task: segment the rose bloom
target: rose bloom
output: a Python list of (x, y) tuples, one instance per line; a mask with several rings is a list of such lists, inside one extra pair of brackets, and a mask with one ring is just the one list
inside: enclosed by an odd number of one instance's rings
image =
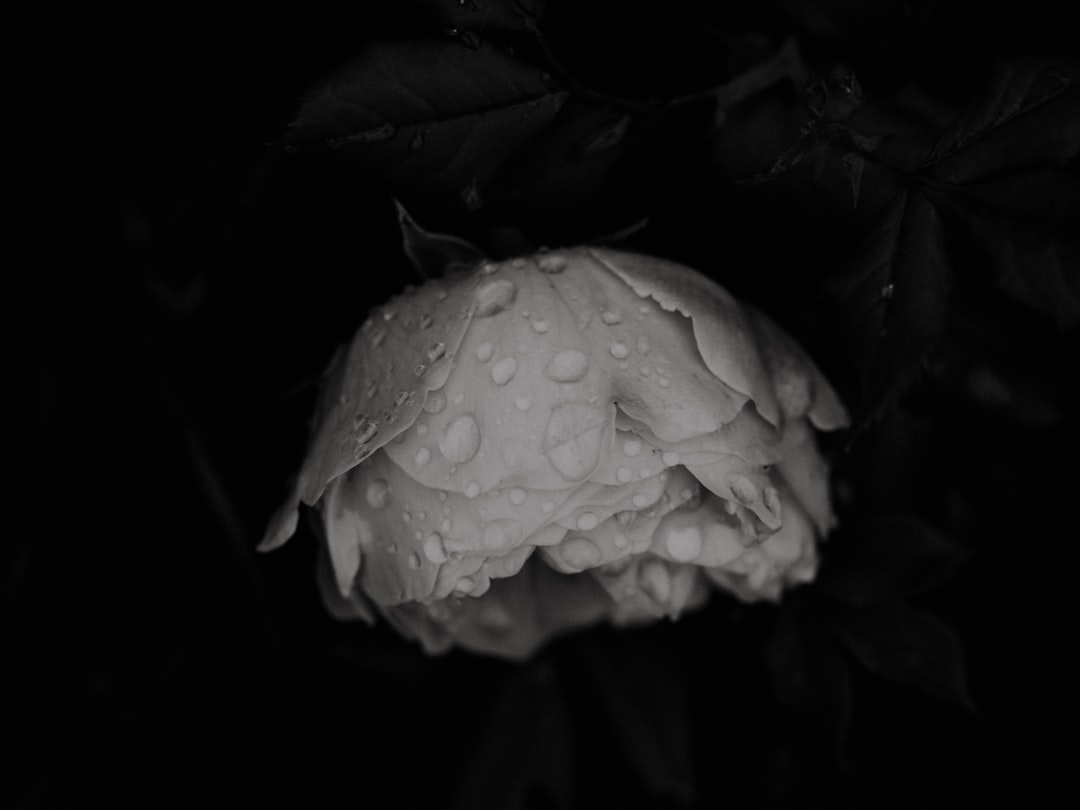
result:
[(848, 416), (830, 385), (803, 350), (772, 321), (694, 270), (660, 259), (603, 248), (574, 248), (481, 265), (407, 290), (371, 315), (329, 371), (309, 451), (289, 499), (272, 519), (261, 549), (276, 548), (294, 534), (300, 502), (317, 508), (326, 538), (320, 574), (324, 598), (335, 616), (373, 621), (376, 613), (432, 653), (460, 646), (509, 658), (525, 658), (553, 636), (600, 621), (628, 625), (670, 618), (701, 605), (715, 587), (746, 601), (777, 600), (786, 586), (814, 578), (818, 543), (833, 526), (826, 465), (816, 446), (815, 431), (844, 427)]

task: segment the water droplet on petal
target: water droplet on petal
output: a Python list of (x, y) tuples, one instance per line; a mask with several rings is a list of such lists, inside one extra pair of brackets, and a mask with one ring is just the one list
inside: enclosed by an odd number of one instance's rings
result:
[(632, 470), (626, 467), (619, 467), (616, 472), (616, 477), (619, 482), (624, 484), (630, 482), (633, 478), (633, 474)]
[(420, 377), (423, 375), (426, 370), (426, 365), (422, 364), (417, 364), (414, 368), (414, 372), (415, 376)]
[(474, 481), (467, 484), (464, 490), (464, 494), (469, 498), (474, 498), (478, 496), (481, 490), (480, 485)]
[(604, 310), (601, 314), (601, 319), (605, 325), (615, 325), (621, 323), (622, 320), (620, 315), (616, 312), (608, 310)]
[(474, 581), (468, 577), (463, 577), (458, 580), (454, 587), (454, 592), (461, 594), (469, 594), (474, 588)]
[(662, 454), (662, 461), (666, 466), (671, 467), (678, 465), (680, 462), (680, 457), (678, 452), (672, 451), (667, 451)]
[(604, 429), (607, 419), (605, 412), (579, 403), (563, 403), (552, 409), (544, 440), (545, 454), (552, 466), (568, 481), (581, 481), (595, 469), (599, 459)]
[(610, 352), (613, 357), (620, 360), (628, 357), (630, 351), (626, 344), (620, 341), (614, 341), (609, 348)]
[(515, 375), (517, 368), (517, 360), (513, 357), (504, 357), (494, 363), (491, 368), (491, 376), (496, 385), (502, 386), (507, 384)]
[(516, 406), (519, 411), (527, 411), (531, 406), (531, 400), (527, 397), (519, 397), (516, 401)]
[(443, 436), (439, 442), (439, 448), (442, 454), (450, 461), (456, 463), (465, 463), (472, 459), (477, 453), (480, 443), (480, 434), (479, 427), (475, 418), (472, 414), (464, 414), (455, 418), (445, 427)]
[(559, 551), (560, 556), (567, 565), (574, 569), (583, 570), (596, 565), (602, 557), (602, 551), (596, 544), (586, 537), (576, 535), (567, 539), (560, 544)]
[(434, 323), (434, 318), (429, 314), (424, 313), (421, 317), (419, 323), (420, 329), (425, 330), (429, 329)]
[(428, 425), (423, 423), (419, 423), (416, 427), (416, 433), (420, 438), (424, 437), (428, 434), (429, 430)]
[(409, 564), (411, 568), (415, 569), (419, 569), (422, 565), (420, 556), (418, 552), (413, 551), (409, 556)]
[(358, 444), (365, 444), (371, 441), (378, 431), (378, 427), (377, 423), (365, 417), (358, 417), (356, 423), (356, 434), (355, 439)]
[(630, 457), (634, 457), (640, 454), (642, 447), (641, 443), (636, 440), (627, 440), (623, 446), (623, 451), (626, 456)]
[(637, 509), (642, 509), (649, 505), (652, 501), (652, 499), (648, 494), (639, 492), (633, 496), (632, 501), (633, 506)]
[(409, 392), (402, 389), (398, 394), (395, 399), (395, 405), (399, 407), (405, 404), (405, 403), (409, 397)]
[(650, 345), (647, 339), (641, 336), (637, 341), (636, 347), (639, 354), (643, 355), (648, 355), (651, 349)]
[(483, 535), (484, 548), (493, 551), (505, 551), (514, 548), (520, 541), (522, 537), (522, 527), (517, 521), (506, 519), (494, 520), (486, 526)]
[(477, 317), (488, 317), (503, 311), (511, 304), (516, 296), (517, 289), (514, 283), (506, 279), (498, 279), (484, 284), (476, 293), (476, 308), (475, 313)]
[(575, 349), (560, 351), (550, 360), (544, 370), (544, 375), (553, 381), (562, 382), (575, 382), (581, 380), (586, 374), (588, 367), (588, 360), (585, 354)]
[(422, 466), (427, 464), (431, 459), (431, 451), (426, 447), (421, 447), (416, 451), (415, 458), (416, 463)]
[(436, 391), (428, 394), (423, 407), (424, 410), (429, 413), (438, 413), (445, 407), (446, 401), (445, 396), (441, 391)]
[(670, 530), (667, 535), (665, 543), (668, 552), (674, 560), (684, 563), (692, 561), (700, 555), (703, 547), (703, 539), (699, 528), (695, 525), (689, 525), (682, 528)]
[(386, 335), (385, 330), (379, 329), (372, 333), (371, 340), (371, 344), (372, 348), (377, 348), (384, 342)]
[(485, 363), (489, 361), (493, 355), (494, 348), (491, 342), (483, 342), (476, 347), (475, 354), (478, 361)]
[(448, 518), (444, 518), (439, 525), (440, 531), (447, 533), (451, 531), (453, 526), (452, 521)]
[(385, 479), (377, 478), (370, 483), (366, 491), (366, 500), (371, 507), (377, 509), (383, 508), (388, 503), (390, 492), (389, 485)]
[(525, 489), (521, 488), (512, 488), (509, 494), (509, 498), (512, 504), (517, 505), (523, 504), (527, 498), (527, 493)]
[(637, 517), (637, 513), (631, 510), (625, 510), (616, 514), (616, 519), (620, 526), (626, 527), (636, 521)]
[(537, 320), (532, 323), (532, 327), (534, 331), (540, 334), (546, 333), (549, 328), (548, 321), (540, 319), (542, 320)]
[(660, 376), (662, 377), (658, 377), (657, 381), (660, 387), (665, 388), (669, 387), (670, 382), (667, 378)]
[(594, 529), (600, 523), (598, 518), (593, 512), (587, 512), (580, 515), (576, 522), (577, 528), (583, 531), (588, 531)]
[(429, 362), (434, 362), (440, 359), (445, 354), (445, 343), (436, 341), (428, 345), (426, 352)]

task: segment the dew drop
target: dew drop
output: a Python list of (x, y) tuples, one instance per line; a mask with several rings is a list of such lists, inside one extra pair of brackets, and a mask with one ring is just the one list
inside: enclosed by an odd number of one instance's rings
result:
[(671, 382), (665, 377), (660, 376), (657, 381), (660, 387), (664, 388), (668, 388)]
[(647, 339), (641, 336), (637, 341), (636, 347), (639, 354), (643, 355), (648, 355), (651, 349), (651, 347)]
[(426, 370), (426, 365), (422, 364), (417, 364), (414, 368), (414, 373), (416, 377), (421, 377)]
[(381, 478), (377, 478), (368, 485), (365, 496), (368, 503), (372, 508), (379, 509), (385, 507), (388, 502), (390, 494), (390, 489), (386, 480)]
[(605, 325), (615, 325), (621, 323), (622, 320), (620, 315), (616, 312), (608, 310), (604, 310), (601, 314), (601, 319)]
[(494, 363), (491, 368), (491, 376), (496, 385), (502, 386), (511, 381), (516, 373), (517, 367), (517, 360), (513, 357), (504, 357)]
[(576, 522), (577, 528), (583, 531), (588, 531), (594, 529), (600, 523), (598, 518), (593, 512), (587, 512), (580, 515)]
[(409, 554), (409, 566), (413, 569), (419, 569), (421, 566), (421, 559), (419, 553), (414, 551)]
[(514, 283), (506, 279), (499, 279), (485, 283), (476, 293), (476, 308), (475, 313), (477, 317), (488, 317), (503, 311), (512, 303), (517, 293), (517, 289)]
[(434, 362), (440, 359), (445, 353), (445, 343), (437, 341), (427, 345), (426, 354), (429, 362)]
[(555, 382), (576, 382), (581, 380), (586, 374), (588, 367), (588, 360), (585, 354), (575, 349), (560, 351), (550, 360), (544, 370), (544, 375)]
[(439, 525), (440, 531), (447, 533), (451, 531), (453, 526), (452, 521), (448, 518), (444, 518)]
[(415, 458), (416, 463), (421, 466), (426, 465), (431, 459), (431, 451), (426, 447), (421, 447), (416, 451)]
[(474, 589), (474, 583), (472, 579), (468, 577), (463, 577), (458, 580), (454, 587), (454, 592), (461, 594), (468, 594)]
[(567, 565), (578, 570), (584, 570), (597, 564), (603, 555), (599, 546), (588, 538), (577, 535), (566, 539), (560, 546), (559, 550), (560, 556)]
[(358, 444), (365, 444), (371, 441), (379, 430), (377, 423), (365, 417), (361, 417), (357, 419), (356, 428), (356, 434), (355, 439)]
[(649, 505), (652, 499), (645, 493), (638, 493), (633, 496), (632, 501), (633, 506), (638, 509), (642, 509)]
[(371, 344), (372, 348), (378, 348), (384, 342), (386, 335), (385, 330), (379, 329), (372, 333), (371, 340)]
[(609, 349), (612, 356), (617, 359), (625, 359), (630, 354), (629, 349), (626, 344), (620, 341), (615, 341), (610, 345)]
[(639, 368), (640, 374), (644, 377), (648, 377), (651, 372), (649, 366), (644, 365)]
[(488, 342), (483, 342), (476, 347), (475, 354), (478, 361), (485, 363), (489, 361), (493, 355), (494, 351), (493, 343)]
[(398, 394), (395, 399), (395, 405), (399, 407), (405, 404), (405, 403), (409, 397), (409, 392), (402, 389)]
[(423, 408), (426, 412), (434, 414), (442, 411), (446, 404), (445, 396), (441, 391), (436, 391), (429, 394), (426, 399)]
[(540, 319), (542, 320), (533, 321), (532, 326), (533, 330), (537, 333), (542, 334), (547, 332), (549, 328), (548, 321)]
[(637, 513), (631, 510), (624, 510), (616, 514), (616, 519), (620, 526), (626, 527), (636, 521), (637, 517)]
[(662, 460), (665, 466), (672, 467), (678, 465), (680, 462), (680, 457), (678, 453), (674, 451), (667, 451), (662, 454)]
[(527, 411), (531, 406), (531, 402), (530, 398), (524, 396), (517, 398), (516, 402), (516, 406), (519, 411)]
[(633, 478), (633, 471), (627, 467), (619, 467), (616, 472), (616, 477), (619, 482), (624, 484), (630, 482)]
[(527, 498), (527, 493), (525, 489), (521, 488), (512, 488), (509, 494), (509, 498), (512, 504), (517, 505), (522, 505)]
[(486, 526), (483, 535), (483, 543), (485, 548), (492, 551), (505, 551), (514, 548), (520, 541), (522, 537), (522, 527), (517, 521), (509, 519), (494, 520)]
[(480, 443), (480, 434), (479, 427), (475, 418), (472, 414), (464, 414), (455, 418), (445, 427), (443, 435), (439, 442), (439, 448), (444, 457), (454, 463), (465, 463), (472, 459), (477, 453)]
[(365, 389), (364, 394), (365, 398), (370, 399), (375, 396), (378, 390), (378, 385), (377, 381), (370, 381), (367, 385)]
[(434, 318), (429, 314), (424, 313), (421, 317), (419, 321), (419, 325), (421, 330), (427, 330), (432, 326), (434, 322)]
[(476, 498), (480, 493), (480, 485), (474, 481), (467, 484), (464, 490), (464, 494), (469, 498)]
[(424, 437), (428, 434), (429, 430), (428, 425), (424, 423), (419, 423), (416, 428), (416, 433), (420, 438)]
[(627, 440), (623, 446), (623, 451), (626, 456), (631, 457), (635, 457), (640, 454), (642, 447), (641, 443), (636, 440)]
[(668, 552), (675, 561), (685, 563), (695, 560), (701, 553), (703, 546), (703, 539), (699, 528), (693, 524), (682, 528), (669, 531), (665, 540), (665, 544)]

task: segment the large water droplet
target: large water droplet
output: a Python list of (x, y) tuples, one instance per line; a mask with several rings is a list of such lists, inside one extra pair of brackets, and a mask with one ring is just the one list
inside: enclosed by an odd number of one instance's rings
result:
[(603, 411), (578, 403), (563, 403), (553, 408), (545, 434), (545, 455), (561, 476), (570, 481), (579, 481), (591, 474), (599, 460), (606, 416)]
[(599, 519), (593, 512), (587, 512), (580, 515), (576, 522), (578, 529), (585, 531), (589, 531), (595, 528), (599, 525)]
[(424, 538), (423, 545), (423, 551), (428, 560), (434, 564), (440, 564), (447, 561), (447, 557), (442, 536), (437, 533), (431, 533)]
[(379, 429), (377, 423), (365, 417), (357, 417), (355, 429), (356, 431), (355, 439), (358, 444), (365, 444), (371, 441)]
[(385, 479), (377, 478), (372, 481), (368, 486), (366, 492), (366, 499), (368, 503), (372, 508), (379, 509), (384, 508), (389, 499), (390, 493), (389, 485)]
[(506, 519), (500, 519), (491, 522), (484, 528), (483, 541), (485, 549), (493, 551), (506, 551), (512, 549), (520, 542), (522, 535), (522, 527), (517, 521)]
[(445, 353), (445, 343), (436, 341), (428, 345), (426, 352), (429, 362), (434, 362), (440, 359)]
[(496, 385), (503, 386), (513, 379), (517, 369), (517, 360), (513, 357), (504, 357), (494, 363), (491, 369), (491, 376)]
[(701, 553), (703, 546), (703, 539), (699, 528), (693, 524), (684, 527), (668, 531), (665, 543), (668, 552), (675, 561), (685, 563), (696, 559)]
[(549, 362), (544, 370), (544, 375), (553, 381), (562, 382), (575, 382), (581, 380), (586, 374), (588, 367), (588, 359), (584, 353), (575, 349), (559, 351)]
[(479, 427), (475, 418), (472, 414), (464, 414), (453, 419), (445, 428), (443, 437), (439, 440), (439, 449), (448, 460), (454, 463), (465, 463), (472, 459), (478, 451), (480, 442), (480, 434)]
[(584, 570), (597, 564), (602, 556), (602, 551), (596, 544), (586, 537), (575, 535), (565, 540), (560, 546), (559, 550), (560, 556), (567, 565), (578, 570)]
[(506, 279), (497, 279), (484, 284), (476, 293), (476, 308), (475, 313), (477, 317), (485, 317), (494, 315), (506, 309), (516, 297), (517, 289), (514, 283)]

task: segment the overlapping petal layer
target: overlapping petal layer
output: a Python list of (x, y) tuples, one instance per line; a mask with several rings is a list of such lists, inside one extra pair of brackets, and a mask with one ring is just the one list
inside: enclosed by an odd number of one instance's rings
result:
[(635, 254), (582, 248), (482, 265), (473, 273), (424, 285), (375, 313), (340, 360), (322, 403), (315, 439), (294, 495), (272, 521), (263, 547), (278, 545), (292, 533), (299, 501), (319, 507), (327, 540), (323, 592), (335, 615), (371, 618), (372, 608), (431, 652), (456, 644), (501, 656), (524, 657), (554, 635), (600, 620), (630, 623), (673, 617), (703, 602), (715, 586), (748, 600), (778, 598), (784, 585), (813, 577), (816, 541), (832, 527), (827, 471), (812, 431), (845, 425), (844, 407), (805, 352), (764, 315), (735, 301), (715, 283), (685, 267)]

